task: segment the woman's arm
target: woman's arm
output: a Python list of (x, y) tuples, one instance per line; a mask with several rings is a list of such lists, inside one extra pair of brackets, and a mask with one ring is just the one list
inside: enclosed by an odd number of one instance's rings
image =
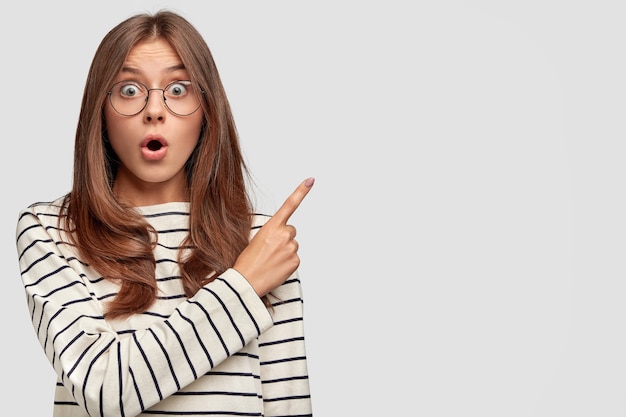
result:
[(312, 415), (312, 410), (306, 357), (303, 318), (303, 300), (300, 280), (297, 271), (281, 286), (271, 293), (277, 296), (272, 298), (274, 326), (260, 335), (259, 340), (259, 347), (261, 366), (261, 378), (263, 393), (265, 416), (301, 416)]

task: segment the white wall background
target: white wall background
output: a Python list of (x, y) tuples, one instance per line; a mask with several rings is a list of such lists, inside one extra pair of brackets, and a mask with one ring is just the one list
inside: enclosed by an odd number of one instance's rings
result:
[(434, 1), (109, 1), (105, 2), (15, 1), (4, 7), (0, 36), (2, 51), (0, 102), (4, 162), (0, 165), (4, 195), (0, 242), (5, 264), (0, 355), (5, 384), (0, 396), (3, 409), (29, 416), (50, 416), (54, 379), (29, 321), (17, 265), (13, 234), (19, 210), (32, 202), (56, 198), (70, 189), (74, 133), (86, 72), (99, 41), (112, 26), (136, 12), (170, 8), (189, 18), (202, 32), (213, 51), (233, 107), (247, 159), (264, 194), (261, 207), (273, 211), (302, 179), (314, 175), (318, 182), (292, 220), (299, 229), (311, 384), (316, 416), (569, 416), (626, 416), (626, 163), (625, 117), (626, 105), (626, 8), (618, 0)]

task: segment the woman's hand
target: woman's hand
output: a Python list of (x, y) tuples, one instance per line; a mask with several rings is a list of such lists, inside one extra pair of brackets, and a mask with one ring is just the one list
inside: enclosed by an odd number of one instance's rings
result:
[(295, 239), (296, 235), (296, 230), (294, 226), (287, 224), (288, 220), (298, 207), (313, 185), (315, 178), (309, 178), (301, 183), (296, 189), (285, 201), (275, 214), (259, 230), (239, 256), (233, 267), (248, 280), (259, 296), (263, 296), (279, 286), (298, 268), (300, 261), (297, 253), (298, 249), (298, 243)]

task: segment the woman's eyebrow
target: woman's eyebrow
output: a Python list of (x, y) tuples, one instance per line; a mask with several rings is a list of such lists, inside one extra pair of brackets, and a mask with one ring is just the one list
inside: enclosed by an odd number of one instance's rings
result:
[(120, 71), (120, 72), (136, 74), (140, 74), (142, 71), (139, 70), (139, 69), (131, 67), (122, 67)]
[(167, 68), (165, 72), (174, 72), (180, 70), (184, 70), (186, 69), (184, 64), (182, 63), (175, 65)]

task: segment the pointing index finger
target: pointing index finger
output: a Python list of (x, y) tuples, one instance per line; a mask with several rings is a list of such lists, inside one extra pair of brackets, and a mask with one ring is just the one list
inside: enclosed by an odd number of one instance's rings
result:
[(316, 180), (312, 177), (302, 182), (296, 189), (284, 202), (274, 215), (273, 220), (286, 224), (291, 216), (299, 206), (312, 187), (315, 181)]

